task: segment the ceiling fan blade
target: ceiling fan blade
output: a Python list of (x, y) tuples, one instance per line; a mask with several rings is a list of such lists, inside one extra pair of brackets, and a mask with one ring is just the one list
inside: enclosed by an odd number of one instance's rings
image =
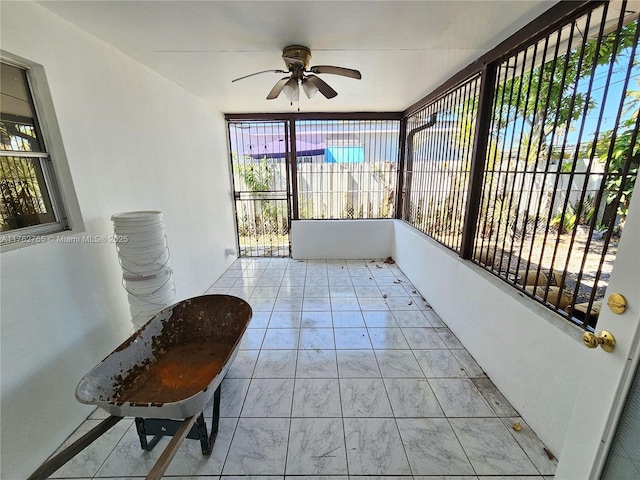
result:
[[(333, 98), (337, 96), (337, 92), (330, 86), (320, 78), (314, 75), (308, 75), (303, 81), (303, 88), (305, 83), (309, 83), (313, 85), (328, 99)], [(305, 92), (310, 99), (309, 94), (305, 88)]]
[(234, 82), (251, 77), (257, 75), (270, 72), (273, 73), (288, 73), (287, 71), (275, 69), (273, 70), (268, 70), (257, 72), (241, 77), (240, 77), (233, 80), (231, 81)]
[(357, 70), (334, 66), (324, 65), (310, 67), (310, 71), (317, 74), (330, 74), (339, 75), (351, 78), (358, 79), (362, 79), (361, 73)]
[(267, 99), (274, 99), (278, 97), (284, 87), (290, 79), (292, 77), (284, 77), (278, 81), (271, 90), (266, 98)]

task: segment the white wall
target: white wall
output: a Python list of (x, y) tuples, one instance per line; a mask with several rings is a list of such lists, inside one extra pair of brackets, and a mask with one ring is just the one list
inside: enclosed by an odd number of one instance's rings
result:
[[(195, 97), (130, 58), (75, 27), (33, 2), (2, 2), (1, 50), (39, 64), (44, 68), (83, 222), (76, 221), (90, 235), (109, 235), (112, 231), (110, 216), (118, 211), (163, 210), (178, 300), (203, 293), (233, 259), (224, 256), (224, 247), (235, 247), (235, 240), (224, 121), (222, 114), (211, 112)], [(77, 244), (49, 243), (1, 252), (1, 469), (2, 479), (25, 478), (77, 427), (91, 409), (76, 402), (73, 392), (80, 378), (130, 333), (131, 324), (114, 244)]]
[(523, 296), (500, 280), (467, 261), (463, 261), (453, 252), (441, 246), (405, 223), (398, 221), (395, 225), (393, 257), (397, 264), (456, 335), (506, 397), (553, 452), (559, 456), (573, 406), (581, 368), (588, 351), (582, 345), (581, 337), (582, 331), (557, 317), (544, 307)]
[(351, 259), (384, 258), (391, 256), (391, 248), (393, 240), (393, 220), (300, 220), (292, 222), (291, 233), (292, 250), (291, 254), (294, 259)]

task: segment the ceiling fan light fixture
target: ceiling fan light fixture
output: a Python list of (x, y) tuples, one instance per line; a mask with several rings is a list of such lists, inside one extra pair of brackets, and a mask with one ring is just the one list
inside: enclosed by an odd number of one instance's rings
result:
[(307, 98), (311, 99), (314, 95), (316, 95), (319, 90), (317, 86), (307, 78), (305, 78), (302, 83), (302, 86)]
[(291, 77), (288, 82), (284, 86), (282, 91), (288, 99), (293, 102), (299, 100), (299, 87), (297, 79), (293, 77)]

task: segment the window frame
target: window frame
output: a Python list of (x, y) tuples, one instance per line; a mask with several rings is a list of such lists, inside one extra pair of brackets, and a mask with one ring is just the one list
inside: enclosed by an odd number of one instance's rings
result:
[(45, 84), (42, 89), (40, 83), (46, 82), (43, 74), (36, 75), (34, 71), (38, 65), (31, 65), (26, 62), (12, 59), (4, 52), (0, 52), (0, 62), (21, 70), (29, 98), (34, 114), (34, 129), (43, 148), (43, 152), (30, 152), (10, 150), (0, 150), (0, 157), (11, 157), (25, 159), (37, 159), (42, 173), (43, 181), (51, 205), (54, 221), (0, 232), (0, 247), (2, 251), (30, 244), (46, 243), (46, 236), (71, 230), (71, 226), (62, 189), (57, 173), (59, 165), (55, 160), (58, 156), (64, 157), (64, 153), (58, 154), (61, 148), (56, 148), (49, 128), (50, 122), (57, 132), (57, 123), (54, 116), (52, 122), (46, 120), (52, 115), (47, 115), (49, 109), (42, 106), (40, 96), (43, 91), (48, 94), (48, 89)]

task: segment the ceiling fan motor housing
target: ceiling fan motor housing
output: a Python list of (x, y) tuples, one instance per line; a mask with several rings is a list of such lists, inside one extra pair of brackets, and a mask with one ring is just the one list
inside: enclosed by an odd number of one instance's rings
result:
[[(292, 45), (284, 48), (282, 55), (284, 62), (287, 68), (292, 71), (298, 69), (305, 70), (309, 68), (309, 64), (311, 57), (311, 52), (309, 48), (304, 46), (298, 45)], [(291, 59), (298, 60), (302, 65), (291, 62), (290, 58)]]

